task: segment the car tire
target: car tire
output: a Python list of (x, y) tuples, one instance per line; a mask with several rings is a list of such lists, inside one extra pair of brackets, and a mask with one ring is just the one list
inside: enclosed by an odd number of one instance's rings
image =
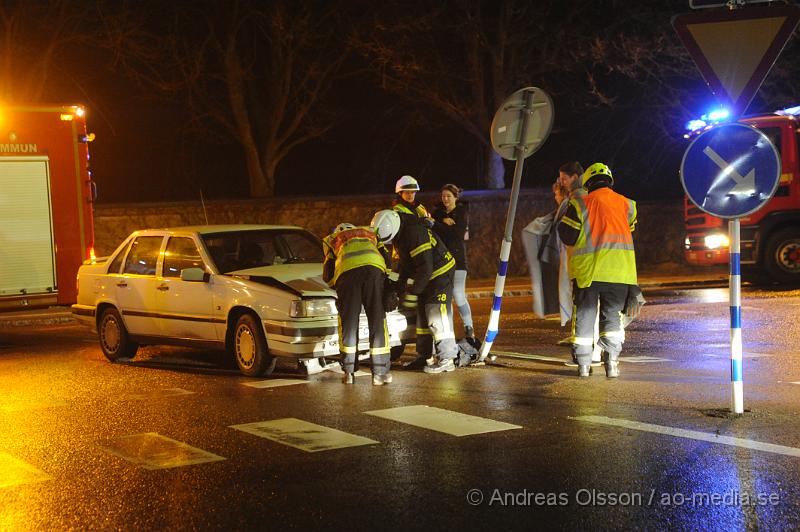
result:
[(400, 345), (391, 347), (390, 352), (390, 360), (395, 361), (400, 359), (404, 353), (405, 349), (405, 343)]
[(248, 313), (239, 317), (234, 327), (232, 339), (232, 349), (235, 360), (242, 374), (255, 377), (272, 374), (277, 362), (277, 358), (269, 354), (264, 331), (256, 317)]
[(106, 358), (112, 362), (123, 359), (132, 359), (135, 355), (139, 345), (131, 341), (127, 330), (123, 322), (119, 313), (114, 307), (104, 309), (97, 324), (97, 329), (101, 348)]
[(787, 284), (795, 284), (800, 283), (800, 228), (790, 227), (778, 231), (768, 239), (764, 259), (764, 266), (769, 275), (776, 281)]

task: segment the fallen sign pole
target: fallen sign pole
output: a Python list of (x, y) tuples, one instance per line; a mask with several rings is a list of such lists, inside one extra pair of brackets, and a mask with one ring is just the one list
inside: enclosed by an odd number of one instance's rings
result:
[(515, 217), (524, 162), (524, 159), (533, 154), (544, 142), (549, 135), (553, 120), (553, 107), (551, 98), (543, 91), (535, 87), (527, 87), (516, 92), (506, 99), (495, 114), (490, 133), (491, 141), (494, 149), (504, 159), (516, 161), (514, 175), (508, 209), (503, 240), (501, 244), (498, 270), (494, 290), (493, 302), (486, 333), (479, 354), (478, 362), (484, 361), (490, 353), (492, 345), (499, 331), (499, 318), (511, 247)]

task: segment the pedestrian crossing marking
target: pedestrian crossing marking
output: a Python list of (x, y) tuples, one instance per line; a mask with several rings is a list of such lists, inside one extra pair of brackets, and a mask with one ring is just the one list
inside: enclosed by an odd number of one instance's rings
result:
[(50, 480), (50, 476), (37, 468), (7, 453), (0, 452), (0, 488), (33, 483)]
[(310, 381), (297, 379), (267, 379), (268, 380), (242, 382), (241, 384), (247, 386), (260, 389), (302, 384), (308, 384)]
[(230, 426), (232, 428), (308, 452), (314, 452), (381, 443), (372, 439), (348, 433), (335, 429), (294, 418), (285, 418)]
[(56, 399), (52, 400), (40, 400), (25, 402), (4, 403), (0, 408), (1, 409), (7, 412), (16, 412), (34, 410), (38, 410), (50, 408), (65, 407), (70, 405), (66, 400)]
[(150, 470), (165, 469), (225, 460), (225, 458), (167, 437), (154, 432), (123, 436), (96, 442), (99, 447), (110, 454), (126, 460), (146, 469)]
[(383, 418), (403, 423), (456, 436), (463, 436), (523, 428), (520, 426), (507, 423), (424, 405), (409, 406), (364, 412), (365, 414)]
[(134, 393), (126, 395), (125, 398), (137, 400), (151, 400), (169, 397), (194, 394), (194, 392), (179, 388), (170, 388), (168, 389), (156, 390), (140, 393)]
[(591, 423), (615, 426), (629, 429), (709, 442), (795, 457), (800, 457), (800, 448), (796, 448), (739, 438), (697, 431), (658, 425), (602, 416), (580, 416), (567, 418), (573, 420)]

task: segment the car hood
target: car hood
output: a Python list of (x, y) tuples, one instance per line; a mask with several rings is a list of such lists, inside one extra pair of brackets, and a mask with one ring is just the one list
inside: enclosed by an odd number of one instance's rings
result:
[(288, 264), (258, 267), (230, 272), (225, 275), (247, 279), (253, 282), (283, 289), (301, 296), (314, 297), (335, 297), (336, 293), (321, 279), (322, 265), (318, 263), (308, 264)]

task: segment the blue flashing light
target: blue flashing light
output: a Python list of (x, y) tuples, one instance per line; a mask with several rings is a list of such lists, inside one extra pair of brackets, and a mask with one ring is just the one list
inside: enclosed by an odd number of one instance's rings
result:
[(707, 124), (704, 120), (696, 119), (690, 121), (686, 123), (685, 129), (688, 131), (693, 132), (703, 128), (707, 126)]
[(729, 110), (725, 109), (716, 109), (700, 118), (702, 118), (711, 122), (717, 122), (728, 119), (730, 115)]
[(776, 111), (775, 114), (779, 115), (790, 116), (800, 116), (800, 105), (791, 107)]
[(716, 125), (729, 119), (731, 115), (729, 110), (724, 108), (715, 109), (706, 114), (703, 115), (698, 119), (691, 120), (685, 124), (685, 129), (691, 133)]

